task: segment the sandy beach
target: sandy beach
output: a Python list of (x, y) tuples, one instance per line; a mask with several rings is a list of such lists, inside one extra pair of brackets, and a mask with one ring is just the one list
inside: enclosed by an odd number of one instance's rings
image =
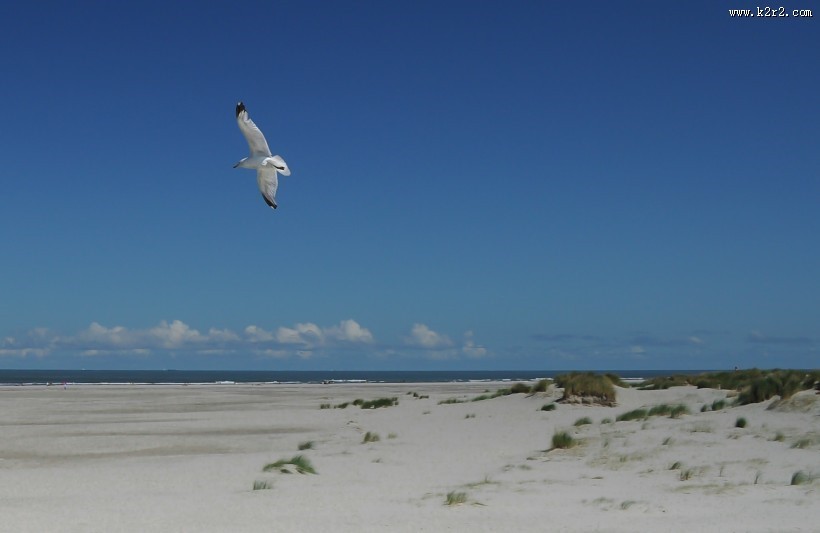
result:
[[(702, 412), (701, 407), (727, 397), (727, 391), (680, 386), (662, 392), (617, 388), (617, 407), (558, 404), (553, 411), (540, 410), (561, 395), (552, 387), (546, 393), (516, 394), (480, 401), (466, 401), (510, 383), (415, 384), (84, 386), (0, 387), (0, 530), (17, 532), (216, 531), (819, 531), (820, 515), (820, 396), (808, 390), (783, 403), (769, 402)], [(630, 410), (661, 404), (685, 404), (690, 414), (615, 422), (617, 416)], [(299, 455), (306, 457), (317, 473), (301, 475), (291, 463), (263, 472), (265, 465)], [(396, 397), (398, 405), (374, 409), (332, 408), (346, 402)], [(580, 444), (568, 449), (551, 449), (555, 432), (566, 431)], [(791, 483), (797, 471), (807, 475), (804, 483)], [(465, 501), (448, 506), (448, 495)], [(366, 433), (379, 439), (364, 443)], [(585, 416), (591, 423), (575, 426)], [(747, 426), (735, 427), (742, 416)], [(439, 403), (452, 398), (462, 403)]]

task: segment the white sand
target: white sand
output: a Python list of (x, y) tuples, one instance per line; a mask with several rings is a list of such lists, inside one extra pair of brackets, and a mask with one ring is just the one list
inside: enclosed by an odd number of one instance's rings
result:
[[(820, 531), (820, 480), (791, 486), (792, 475), (800, 470), (820, 479), (820, 400), (813, 392), (800, 393), (788, 408), (768, 409), (773, 402), (701, 413), (701, 405), (726, 396), (726, 392), (686, 387), (654, 392), (619, 389), (616, 408), (560, 405), (552, 412), (539, 411), (555, 395), (516, 395), (477, 402), (442, 405), (438, 401), (451, 397), (468, 399), (501, 384), (122, 386), (0, 387), (0, 531), (71, 531), (286, 531)], [(630, 409), (662, 403), (685, 403), (693, 413), (677, 419), (660, 417), (641, 422), (600, 423)], [(265, 464), (301, 453), (311, 460), (318, 475), (262, 473)], [(398, 396), (399, 406), (377, 409), (320, 409), (320, 404)], [(584, 443), (574, 449), (548, 451), (555, 430), (568, 430)], [(452, 491), (467, 493), (466, 504), (445, 506), (446, 495)], [(378, 433), (381, 441), (362, 444), (366, 431)], [(270, 482), (270, 490), (251, 490), (256, 480)], [(576, 428), (572, 424), (585, 415), (594, 423)], [(311, 440), (315, 448), (299, 453), (297, 446)], [(748, 420), (746, 429), (734, 428), (739, 415)], [(802, 438), (810, 442), (802, 448), (791, 447)], [(416, 400), (408, 391), (430, 397)]]

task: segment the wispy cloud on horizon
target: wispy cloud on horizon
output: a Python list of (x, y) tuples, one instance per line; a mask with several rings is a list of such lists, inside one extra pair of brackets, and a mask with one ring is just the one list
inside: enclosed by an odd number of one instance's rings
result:
[(431, 359), (455, 359), (464, 356), (471, 358), (482, 358), (490, 355), (489, 349), (475, 342), (473, 330), (464, 332), (460, 347), (448, 336), (440, 333), (421, 323), (415, 323), (412, 328), (410, 334), (403, 339), (405, 347), (421, 352), (424, 357)]
[(0, 339), (0, 357), (46, 357), (52, 354), (69, 352), (84, 356), (147, 355), (157, 353), (223, 354), (246, 353), (261, 357), (285, 358), (290, 357), (306, 359), (318, 353), (355, 349), (359, 352), (382, 357), (386, 354), (400, 354), (402, 350), (429, 358), (484, 357), (490, 354), (486, 347), (476, 342), (472, 331), (465, 332), (463, 343), (459, 347), (447, 335), (439, 333), (420, 323), (413, 324), (410, 335), (394, 345), (379, 344), (371, 331), (353, 319), (345, 319), (334, 325), (322, 326), (308, 322), (268, 329), (252, 324), (239, 331), (215, 328), (200, 330), (192, 327), (181, 320), (161, 321), (154, 327), (139, 329), (119, 325), (110, 327), (94, 322), (75, 334), (63, 335), (46, 328), (35, 328), (18, 336), (10, 336)]

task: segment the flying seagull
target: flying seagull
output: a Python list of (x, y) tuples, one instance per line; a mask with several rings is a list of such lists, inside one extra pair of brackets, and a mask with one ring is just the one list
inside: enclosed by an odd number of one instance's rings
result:
[(272, 155), (265, 138), (261, 131), (250, 118), (243, 103), (239, 102), (236, 106), (236, 116), (239, 128), (249, 144), (250, 156), (239, 161), (234, 167), (253, 169), (257, 170), (257, 181), (259, 189), (267, 205), (274, 209), (278, 208), (275, 198), (278, 185), (277, 172), (285, 176), (290, 175), (290, 171), (284, 159), (278, 155)]

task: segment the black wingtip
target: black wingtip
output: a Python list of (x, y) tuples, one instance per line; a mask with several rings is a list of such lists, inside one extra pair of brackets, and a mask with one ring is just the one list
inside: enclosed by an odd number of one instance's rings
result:
[(277, 204), (276, 203), (271, 201), (263, 194), (263, 198), (267, 205), (273, 209), (275, 209), (277, 208)]
[(245, 107), (243, 103), (243, 102), (240, 101), (236, 106), (236, 116), (238, 117), (242, 111), (245, 111)]

